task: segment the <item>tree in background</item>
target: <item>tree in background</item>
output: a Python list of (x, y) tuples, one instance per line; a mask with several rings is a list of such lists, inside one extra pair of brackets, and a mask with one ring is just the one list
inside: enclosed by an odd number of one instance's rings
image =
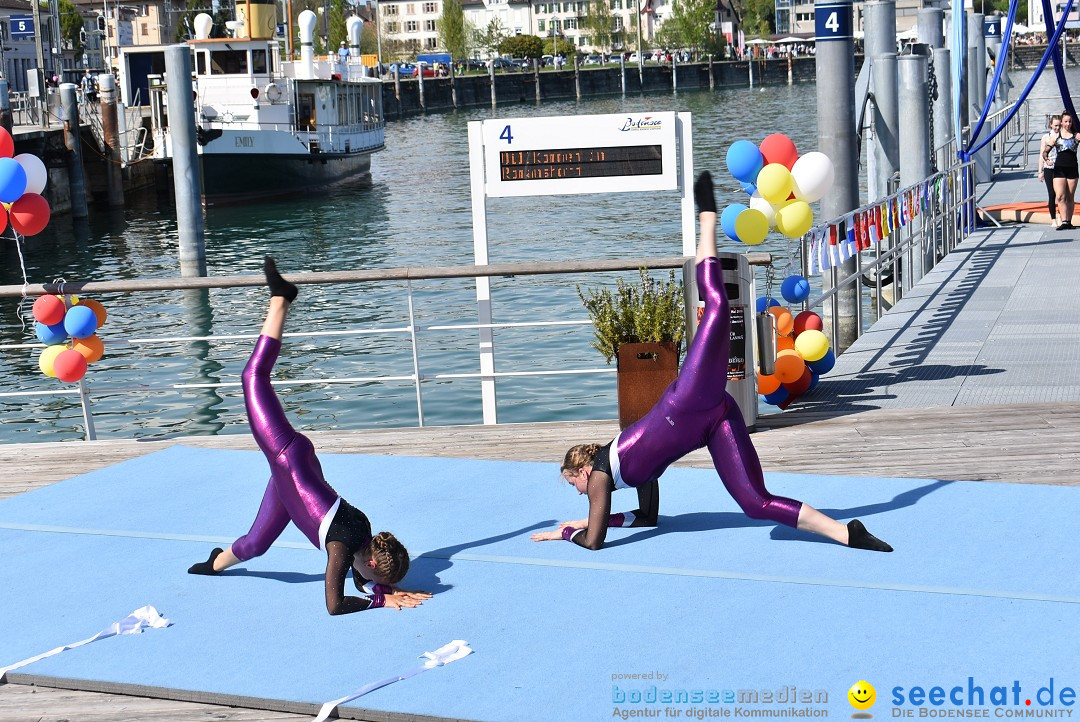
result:
[(510, 35), (497, 17), (492, 19), (484, 29), (474, 29), (472, 46), (482, 49), (487, 55), (492, 55), (496, 53), (501, 43)]
[(664, 21), (657, 34), (657, 40), (660, 46), (671, 49), (688, 49), (695, 53), (710, 49), (713, 44), (711, 25), (715, 17), (715, 0), (675, 0), (668, 18)]
[(516, 35), (505, 38), (498, 46), (498, 51), (502, 54), (517, 58), (540, 58), (543, 53), (543, 42), (539, 37), (531, 35)]
[(329, 10), (328, 39), (328, 52), (334, 53), (339, 46), (340, 42), (345, 41), (347, 46), (349, 43), (346, 27), (346, 13), (345, 0), (331, 0)]
[(61, 32), (62, 39), (70, 41), (77, 55), (81, 55), (83, 51), (83, 45), (81, 41), (81, 32), (84, 28), (84, 20), (73, 3), (68, 0), (60, 0), (59, 9)]
[(612, 33), (614, 26), (614, 20), (608, 0), (592, 0), (587, 4), (585, 16), (582, 21), (582, 25), (588, 36), (593, 47), (602, 51), (610, 50), (612, 41)]
[(439, 41), (454, 60), (467, 59), (467, 47), (470, 34), (468, 25), (465, 19), (461, 0), (443, 0), (443, 11), (438, 24)]
[(775, 24), (775, 0), (742, 0), (743, 9), (742, 16), (743, 20), (742, 27), (747, 36), (754, 35), (767, 35), (774, 32)]

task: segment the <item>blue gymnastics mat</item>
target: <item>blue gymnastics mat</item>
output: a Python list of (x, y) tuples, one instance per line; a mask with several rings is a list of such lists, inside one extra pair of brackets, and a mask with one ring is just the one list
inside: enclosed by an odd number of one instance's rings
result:
[[(879, 690), (875, 716), (901, 716), (912, 687), (982, 687), (1020, 685), (1019, 713), (1042, 687), (1080, 687), (1075, 638), (1080, 624), (1079, 558), (1073, 536), (1080, 507), (1080, 489), (1036, 485), (766, 474), (770, 491), (805, 501), (842, 520), (858, 517), (897, 549), (892, 555), (862, 552), (742, 515), (711, 470), (671, 469), (661, 483), (661, 525), (656, 529), (612, 529), (604, 550), (594, 553), (564, 542), (531, 542), (531, 532), (586, 515), (586, 503), (559, 478), (557, 464), (323, 454), (325, 475), (343, 496), (407, 544), (415, 559), (403, 587), (431, 590), (436, 596), (418, 609), (327, 616), (323, 599), (324, 556), (291, 525), (270, 552), (213, 578), (187, 575), (186, 567), (248, 530), (269, 473), (261, 453), (175, 447), (0, 501), (1, 666), (86, 637), (148, 603), (174, 622), (168, 629), (102, 640), (23, 667), (10, 677), (19, 681), (58, 680), (210, 701), (265, 700), (268, 707), (309, 711), (373, 681), (414, 669), (420, 654), (461, 638), (476, 651), (469, 657), (377, 690), (342, 707), (342, 715), (377, 719), (590, 720), (656, 712), (660, 718), (739, 716), (737, 709), (822, 717), (850, 717), (847, 689), (865, 679)], [(637, 497), (627, 491), (613, 495), (613, 510), (633, 509)]]

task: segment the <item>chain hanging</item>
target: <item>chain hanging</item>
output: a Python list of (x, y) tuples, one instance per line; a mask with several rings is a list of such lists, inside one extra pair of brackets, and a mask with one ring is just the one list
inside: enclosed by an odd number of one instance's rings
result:
[[(939, 90), (933, 62), (933, 56), (931, 55), (928, 65), (928, 96), (929, 100), (928, 107), (928, 122), (930, 142), (931, 146), (933, 146), (935, 134), (934, 123), (934, 102), (938, 100), (939, 94)], [(932, 148), (930, 155), (931, 169), (932, 174), (938, 172), (936, 148)]]

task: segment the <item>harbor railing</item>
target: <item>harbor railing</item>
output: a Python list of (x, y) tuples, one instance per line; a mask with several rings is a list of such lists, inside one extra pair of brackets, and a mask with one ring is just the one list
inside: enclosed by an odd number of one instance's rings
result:
[[(820, 270), (825, 288), (822, 294), (803, 303), (804, 310), (820, 309), (833, 348), (840, 354), (841, 295), (853, 296), (855, 339), (867, 329), (866, 309), (872, 311), (871, 323), (877, 320), (943, 258), (968, 236), (975, 225), (975, 200), (974, 161), (961, 163), (846, 214), (816, 226), (802, 238), (803, 275), (809, 277)], [(845, 232), (853, 225), (860, 225), (860, 219), (872, 220), (878, 229), (896, 214), (905, 221), (896, 220), (887, 237), (879, 237), (869, 247), (851, 255)], [(917, 213), (912, 211), (912, 203), (919, 203)], [(866, 298), (866, 290), (872, 290), (870, 298)]]
[[(404, 281), (408, 314), (401, 325), (361, 328), (291, 332), (285, 335), (291, 338), (319, 337), (332, 344), (332, 337), (367, 335), (407, 335), (411, 352), (411, 374), (301, 378), (272, 382), (277, 386), (395, 383), (408, 382), (414, 387), (418, 426), (425, 426), (423, 388), (427, 384), (466, 379), (612, 374), (617, 370), (611, 366), (519, 371), (425, 373), (419, 337), (434, 332), (476, 332), (482, 329), (541, 328), (589, 326), (592, 322), (583, 314), (580, 319), (557, 319), (483, 324), (472, 322), (420, 325), (414, 303), (413, 281), (554, 275), (586, 275), (615, 271), (681, 269), (686, 257), (646, 257), (612, 260), (496, 264), (477, 266), (419, 267), (289, 274), (289, 280), (301, 285), (312, 284), (344, 285)], [(265, 286), (263, 276), (208, 277), (72, 282), (0, 287), (0, 298), (34, 298), (43, 294), (128, 294), (148, 292), (223, 289)], [(79, 383), (42, 390), (25, 389), (0, 393), (0, 399), (51, 396), (78, 396), (81, 406), (86, 440), (96, 440), (93, 398), (115, 394), (189, 392), (197, 389), (240, 388), (241, 380), (206, 383), (174, 383), (128, 385), (96, 382), (89, 385), (84, 377)], [(108, 341), (111, 349), (116, 344), (157, 348), (183, 343), (218, 342), (254, 338), (250, 335), (211, 334), (167, 337), (157, 336)], [(0, 345), (0, 353), (43, 348), (41, 343)], [(770, 265), (770, 253), (747, 253), (751, 265)]]

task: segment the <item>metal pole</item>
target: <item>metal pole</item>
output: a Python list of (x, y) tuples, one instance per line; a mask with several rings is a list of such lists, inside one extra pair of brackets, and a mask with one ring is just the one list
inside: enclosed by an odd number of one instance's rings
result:
[(923, 8), (918, 11), (917, 22), (919, 42), (934, 48), (944, 48), (943, 15), (943, 11), (939, 8)]
[(626, 76), (625, 59), (621, 53), (619, 59), (620, 71), (620, 75), (621, 91), (623, 96), (627, 95), (626, 94)]
[[(896, 9), (894, 0), (873, 0), (863, 5), (864, 45), (864, 58), (871, 62), (871, 89), (874, 95), (875, 110), (878, 103), (877, 74), (873, 66), (879, 56), (896, 53)], [(867, 144), (867, 180), (868, 200), (873, 201), (886, 195), (888, 191), (887, 180), (897, 167), (894, 161), (892, 169), (880, 170), (881, 156), (876, 139), (877, 128), (873, 127), (867, 140), (874, 137), (874, 141)], [(896, 81), (895, 63), (892, 67), (891, 82), (881, 92), (886, 95), (891, 92), (893, 100), (891, 106), (895, 108)], [(896, 123), (886, 125), (895, 133)], [(876, 120), (876, 113), (870, 116)]]
[(96, 440), (96, 432), (91, 409), (91, 403), (85, 380), (85, 376), (79, 380), (78, 384), (80, 401), (83, 413), (85, 432), (86, 430), (86, 440), (91, 441)]
[(416, 67), (416, 71), (418, 83), (419, 101), (420, 107), (422, 112), (426, 112), (425, 86), (423, 72), (423, 64), (417, 62)]
[[(107, 72), (100, 75), (98, 81), (100, 96), (102, 130), (106, 147), (106, 170), (108, 201), (109, 207), (122, 207), (124, 203), (124, 192), (120, 153), (117, 114), (117, 91), (113, 74)], [(192, 96), (189, 90), (186, 100), (193, 110), (193, 106), (190, 100)]]
[(874, 94), (874, 142), (871, 149), (874, 160), (874, 172), (872, 184), (868, 171), (868, 182), (869, 200), (873, 201), (887, 196), (891, 190), (890, 184), (900, 166), (898, 135), (899, 135), (900, 116), (898, 94), (897, 55), (893, 53), (886, 53), (873, 57), (872, 75)]
[(48, 107), (48, 88), (45, 79), (45, 74), (40, 6), (37, 1), (30, 2), (34, 26), (37, 66), (35, 72), (38, 79), (39, 91), (39, 102), (43, 127), (48, 128), (50, 125)]
[[(852, 141), (856, 134), (855, 126), (853, 14), (852, 0), (818, 0), (815, 4), (815, 20), (817, 43), (816, 59), (818, 80), (816, 87), (818, 127), (818, 149), (833, 161), (835, 176), (833, 189), (821, 202), (821, 217), (826, 219), (838, 217), (858, 207), (859, 187), (857, 149)], [(832, 331), (836, 340), (834, 348), (838, 354), (850, 346), (857, 336), (854, 320), (854, 292), (849, 285), (836, 295), (837, 321)], [(850, 259), (836, 269), (836, 274), (825, 280), (826, 292), (855, 273), (855, 259)]]
[[(934, 48), (932, 61), (938, 89), (938, 98), (933, 102), (934, 133), (933, 144), (935, 149), (947, 148), (954, 136), (953, 121), (953, 95), (951, 63), (951, 50), (944, 48)], [(942, 150), (937, 160), (939, 170), (945, 170), (956, 162), (955, 156), (951, 157), (947, 150)]]
[(376, 27), (377, 51), (378, 73), (378, 77), (382, 78), (382, 63), (383, 61), (381, 49), (381, 25), (380, 16), (381, 14), (377, 0), (375, 1), (374, 8)]
[(580, 101), (581, 97), (580, 72), (578, 54), (572, 47), (572, 53), (574, 61), (574, 80), (576, 99)]
[(715, 90), (714, 61), (713, 56), (710, 52), (708, 63), (708, 68), (709, 86), (710, 90)]
[[(983, 29), (983, 34), (986, 51), (986, 59), (993, 57), (992, 63), (995, 70), (998, 63), (1004, 63), (1005, 59), (1001, 55), (1002, 44), (1001, 33), (1001, 19), (999, 14), (984, 18)], [(1007, 71), (1007, 63), (1002, 66), (1002, 74), (992, 107), (994, 111), (1000, 110), (1004, 104), (1004, 100), (1007, 96)], [(990, 77), (994, 76), (991, 71)]]
[(172, 154), (174, 189), (177, 217), (181, 276), (206, 276), (204, 225), (201, 202), (202, 184), (196, 140), (195, 111), (193, 101), (191, 52), (187, 45), (173, 45), (165, 48), (165, 60), (168, 83), (168, 102), (169, 128), (173, 150)]
[(489, 59), (488, 67), (489, 73), (491, 107), (496, 108), (496, 97), (495, 76), (494, 61)]
[(73, 218), (87, 218), (88, 214), (85, 183), (81, 153), (80, 131), (77, 90), (78, 86), (72, 83), (65, 83), (60, 86), (61, 101), (63, 110), (65, 144), (69, 152), (66, 157), (71, 199), (71, 209)]
[[(928, 56), (919, 54), (903, 55), (899, 60), (900, 102), (905, 111), (901, 120), (900, 131), (900, 187), (908, 187), (931, 175), (928, 88)], [(932, 247), (923, 236), (920, 253), (916, 253), (911, 274), (904, 274), (905, 280), (910, 277), (912, 285), (933, 267)], [(924, 217), (919, 216), (911, 218), (908, 231), (913, 238), (918, 233)]]
[(677, 92), (678, 85), (677, 80), (677, 67), (678, 63), (677, 54), (677, 50), (675, 54), (672, 55), (672, 86), (673, 92)]
[(534, 89), (535, 101), (538, 106), (541, 102), (540, 77), (540, 60), (536, 58), (532, 59), (534, 82)]

